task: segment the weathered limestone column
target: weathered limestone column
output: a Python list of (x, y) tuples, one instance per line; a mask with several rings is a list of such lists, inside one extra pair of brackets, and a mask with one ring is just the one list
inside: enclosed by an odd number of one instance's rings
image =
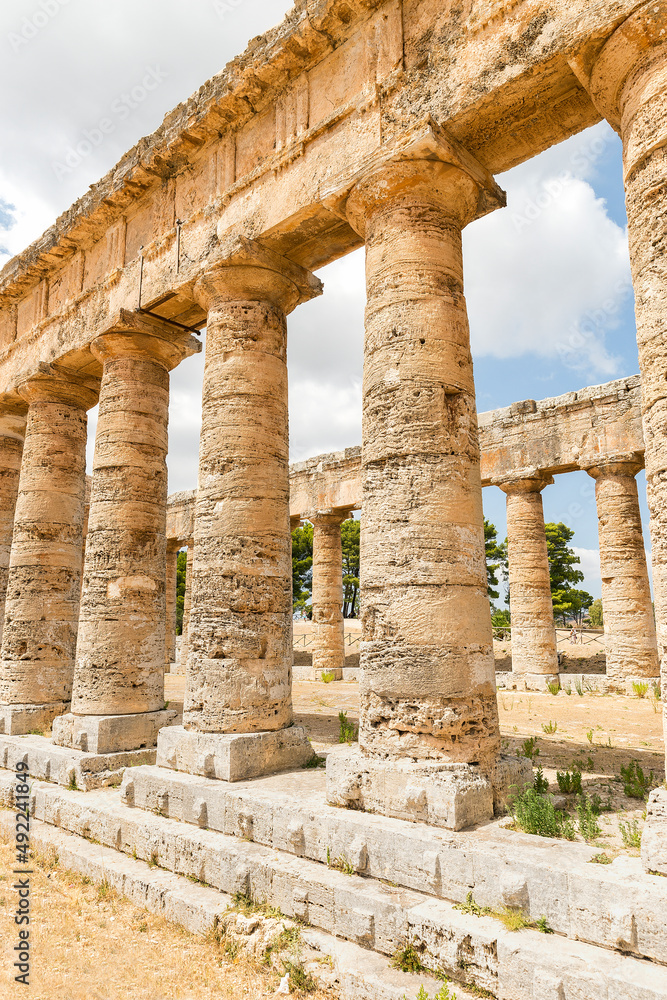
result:
[(558, 660), (541, 489), (553, 482), (553, 477), (536, 476), (497, 484), (506, 494), (509, 580), (510, 595), (512, 652), (512, 671), (517, 674), (558, 675)]
[(171, 540), (167, 543), (166, 560), (166, 628), (165, 651), (165, 667), (168, 672), (171, 664), (175, 661), (176, 649), (176, 613), (177, 591), (177, 565), (180, 543), (176, 540)]
[(191, 596), (192, 592), (192, 576), (194, 557), (194, 540), (190, 539), (187, 543), (186, 566), (186, 574), (181, 639), (179, 659), (180, 665), (179, 673), (185, 673), (189, 651), (190, 625)]
[(67, 710), (71, 695), (79, 609), (81, 561), (85, 498), (85, 454), (87, 435), (87, 411), (97, 400), (96, 386), (63, 374), (44, 372), (19, 387), (20, 394), (29, 404), (10, 558), (0, 670), (0, 721), (6, 734), (22, 734), (34, 729), (47, 729), (55, 718)]
[(22, 453), (25, 434), (26, 418), (24, 414), (7, 412), (0, 415), (0, 642), (4, 623), (4, 613), (16, 503), (18, 492)]
[(623, 682), (628, 678), (660, 676), (655, 625), (642, 529), (636, 475), (642, 466), (642, 462), (610, 461), (585, 470), (595, 479), (598, 520), (607, 675), (608, 679)]
[[(363, 394), (363, 524), (361, 561), (362, 625), (359, 751), (330, 756), (327, 763), (328, 802), (458, 828), (488, 817), (493, 813), (493, 776), (500, 750), (491, 621), (486, 578), (479, 448), (472, 364), (463, 282), (461, 229), (480, 214), (503, 202), (502, 192), (479, 165), (464, 168), (446, 144), (441, 153), (446, 162), (426, 158), (426, 153), (380, 167), (356, 185), (347, 199), (347, 217), (354, 229), (365, 237), (367, 293)], [(433, 154), (441, 149), (433, 136)]]
[(90, 349), (103, 365), (99, 405), (81, 607), (71, 713), (54, 724), (54, 743), (99, 753), (129, 750), (155, 745), (159, 728), (173, 719), (175, 712), (164, 712), (165, 594), (166, 571), (167, 431), (170, 369), (200, 347), (193, 337), (176, 332), (167, 324), (124, 314), (113, 328), (95, 340)]
[(599, 50), (583, 54), (574, 67), (590, 92), (593, 101), (621, 137), (623, 144), (623, 164), (631, 267), (634, 288), (640, 370), (642, 379), (642, 399), (646, 479), (652, 543), (652, 562), (658, 645), (662, 682), (663, 720), (667, 729), (667, 299), (667, 79), (667, 0), (651, 0), (626, 19)]
[(158, 745), (158, 763), (230, 781), (303, 763), (313, 754), (303, 728), (293, 725), (291, 686), (293, 653), (292, 620), (291, 542), (289, 512), (286, 314), (300, 302), (319, 292), (320, 281), (287, 260), (247, 244), (228, 263), (199, 278), (194, 293), (208, 312), (198, 490), (196, 506), (184, 726), (162, 731)]
[(307, 516), (313, 525), (312, 618), (313, 626), (313, 678), (319, 680), (323, 672), (333, 673), (335, 680), (342, 679), (345, 659), (344, 639), (342, 550), (341, 539), (341, 524), (349, 517), (348, 513), (320, 513)]

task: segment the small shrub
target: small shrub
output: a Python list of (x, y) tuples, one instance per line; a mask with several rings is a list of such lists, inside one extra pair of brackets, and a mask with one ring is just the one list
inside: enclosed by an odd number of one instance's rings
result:
[(326, 768), (326, 758), (315, 753), (305, 764), (302, 765), (302, 769)]
[(511, 811), (517, 825), (524, 832), (546, 837), (562, 837), (569, 840), (574, 839), (575, 833), (574, 827), (570, 818), (555, 809), (553, 802), (550, 798), (539, 795), (534, 789), (528, 789), (513, 799), (511, 806)]
[(480, 907), (475, 901), (471, 890), (467, 895), (464, 903), (455, 903), (453, 908), (470, 915), (481, 916), (490, 914), (491, 911), (489, 907)]
[(597, 819), (599, 812), (599, 803), (585, 795), (582, 795), (577, 805), (577, 810), (579, 830), (581, 834), (586, 841), (590, 841), (595, 839), (601, 835), (602, 831)]
[(542, 767), (538, 767), (535, 773), (533, 787), (538, 794), (543, 794), (547, 792), (549, 788), (549, 781), (544, 776)]
[(76, 775), (72, 772), (68, 785), (68, 790), (78, 790), (78, 787), (76, 779)]
[(353, 864), (349, 861), (345, 855), (340, 855), (335, 858), (331, 858), (330, 850), (327, 846), (327, 866), (331, 869), (350, 875), (356, 874), (356, 870)]
[(594, 741), (593, 736), (594, 731), (591, 729), (586, 732), (586, 736), (588, 741), (590, 745), (593, 745)]
[(557, 721), (549, 721), (549, 724), (542, 724), (542, 729), (544, 733), (549, 734), (553, 734), (557, 732), (558, 726)]
[(547, 689), (551, 695), (556, 696), (560, 692), (561, 688), (559, 679), (554, 681), (547, 681)]
[(547, 917), (543, 915), (535, 922), (536, 929), (542, 933), (547, 934), (553, 934), (554, 930), (550, 926), (547, 921)]
[(641, 832), (637, 819), (633, 819), (627, 823), (619, 820), (619, 828), (624, 845), (629, 848), (641, 848)]
[(572, 772), (568, 771), (557, 771), (557, 781), (560, 791), (565, 794), (582, 794), (582, 779), (580, 770), (574, 769)]
[(621, 777), (624, 787), (624, 792), (626, 796), (638, 799), (645, 799), (653, 782), (654, 775), (652, 770), (647, 778), (637, 761), (631, 760), (627, 767), (621, 766)]
[(566, 688), (565, 685), (562, 689), (567, 696), (571, 696), (572, 692), (572, 690), (571, 685), (568, 684)]
[(523, 748), (519, 755), (521, 755), (532, 761), (533, 761), (535, 757), (539, 756), (540, 751), (535, 737), (531, 737), (523, 741)]
[(314, 979), (304, 968), (302, 962), (292, 962), (288, 960), (283, 960), (284, 971), (289, 975), (289, 981), (290, 991), (295, 990), (304, 993), (311, 993), (317, 990), (317, 983)]
[(594, 863), (606, 865), (607, 864), (611, 864), (612, 860), (604, 851), (595, 855), (589, 859), (590, 863)]
[[(456, 1000), (456, 994), (451, 992), (450, 993), (449, 984), (446, 980), (436, 994), (434, 994), (433, 1000)], [(431, 1000), (430, 996), (422, 984), (416, 996), (416, 1000)], [(409, 1000), (404, 993), (403, 1000)]]
[(392, 966), (404, 972), (415, 972), (425, 971), (421, 962), (419, 953), (410, 941), (403, 948), (396, 951), (392, 958)]
[(335, 673), (332, 671), (323, 671), (321, 675), (321, 681), (326, 684), (333, 682), (335, 679)]
[(341, 710), (338, 715), (340, 728), (339, 737), (339, 743), (347, 743), (356, 742), (358, 738), (358, 727), (355, 727), (353, 723), (349, 722), (347, 718), (347, 712)]
[(641, 699), (645, 698), (648, 692), (649, 688), (648, 682), (640, 681), (642, 682), (633, 682), (632, 686), (634, 693), (637, 698)]
[(576, 692), (578, 696), (583, 697), (584, 693), (584, 690), (582, 682), (580, 678), (577, 678), (574, 683)]

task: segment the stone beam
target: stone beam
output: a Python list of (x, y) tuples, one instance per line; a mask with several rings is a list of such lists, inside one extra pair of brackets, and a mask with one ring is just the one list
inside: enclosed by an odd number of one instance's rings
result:
[(600, 114), (568, 61), (573, 50), (590, 38), (605, 37), (638, 6), (633, 0), (557, 2), (543, 11), (520, 1), (488, 0), (456, 7), (430, 0), (409, 4), (398, 0), (299, 0), (282, 25), (253, 42), (247, 51), (166, 117), (161, 127), (126, 154), (118, 165), (0, 274), (0, 395), (13, 399), (17, 383), (32, 376), (36, 357), (99, 376), (99, 368), (88, 347), (119, 309), (145, 309), (189, 327), (201, 327), (206, 317), (192, 290), (201, 273), (225, 258), (227, 233), (242, 233), (310, 271), (360, 245), (360, 238), (326, 195), (353, 183), (356, 175), (383, 156), (390, 158), (426, 124), (445, 130), (450, 142), (464, 146), (491, 173), (509, 168), (601, 119)]

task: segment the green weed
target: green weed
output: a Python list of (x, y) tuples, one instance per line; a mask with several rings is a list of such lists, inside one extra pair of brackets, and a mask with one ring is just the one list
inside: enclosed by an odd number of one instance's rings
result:
[(538, 794), (534, 789), (528, 789), (514, 798), (511, 804), (511, 811), (517, 826), (526, 833), (547, 837), (558, 837), (573, 840), (575, 836), (575, 831), (571, 818), (556, 810), (551, 799)]
[(536, 929), (542, 933), (547, 934), (553, 934), (554, 930), (550, 926), (547, 921), (546, 916), (542, 915), (535, 923)]
[(625, 795), (632, 798), (641, 799), (646, 798), (653, 782), (654, 775), (652, 770), (648, 776), (644, 774), (643, 770), (636, 760), (631, 760), (627, 767), (621, 766), (621, 779), (623, 783)]
[(634, 693), (637, 698), (641, 699), (645, 698), (648, 692), (649, 688), (648, 682), (642, 681), (638, 682), (632, 682), (632, 686)]
[(454, 904), (454, 908), (466, 914), (478, 916), (487, 915), (491, 913), (490, 907), (480, 907), (475, 901), (471, 890), (467, 895), (464, 903), (460, 903)]
[(338, 715), (340, 728), (339, 737), (339, 743), (350, 743), (358, 741), (358, 727), (355, 727), (353, 723), (349, 722), (347, 718), (347, 712), (341, 710)]
[(597, 819), (600, 811), (599, 802), (599, 796), (597, 802), (586, 795), (581, 795), (577, 806), (577, 810), (579, 830), (582, 836), (587, 842), (595, 839), (601, 835), (602, 831)]
[(540, 751), (535, 737), (530, 737), (523, 741), (522, 750), (519, 752), (519, 756), (523, 756), (532, 761), (540, 754)]
[(611, 864), (612, 860), (604, 851), (595, 855), (589, 859), (590, 863), (594, 863), (606, 865), (607, 864)]
[(420, 955), (411, 942), (408, 942), (403, 948), (396, 951), (392, 958), (392, 966), (406, 973), (410, 972), (414, 973), (424, 971), (424, 967), (421, 962)]
[(326, 768), (326, 758), (315, 753), (305, 764), (302, 765), (302, 769), (307, 769)]
[(582, 794), (582, 778), (581, 773), (577, 768), (572, 771), (557, 771), (557, 781), (560, 791), (565, 794)]
[(641, 848), (641, 832), (637, 819), (633, 819), (627, 823), (619, 820), (619, 828), (624, 845), (629, 848)]
[(345, 855), (340, 855), (332, 859), (329, 847), (327, 847), (327, 865), (330, 869), (339, 871), (346, 874), (351, 875), (356, 874), (356, 870), (353, 864), (349, 861)]
[(321, 674), (321, 681), (326, 684), (333, 682), (335, 679), (335, 671), (323, 671)]
[(551, 695), (555, 696), (559, 693), (561, 689), (560, 680), (553, 681), (547, 681), (547, 689)]
[(542, 767), (541, 766), (537, 768), (534, 777), (533, 789), (539, 794), (542, 794), (547, 792), (549, 788), (549, 781), (544, 776)]
[(542, 724), (542, 729), (544, 733), (549, 734), (557, 733), (558, 725), (556, 721), (549, 721), (549, 724)]

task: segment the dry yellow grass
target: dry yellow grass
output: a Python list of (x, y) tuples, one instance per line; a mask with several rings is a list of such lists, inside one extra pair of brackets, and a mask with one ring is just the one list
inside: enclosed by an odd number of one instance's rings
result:
[[(255, 967), (241, 957), (232, 963), (214, 942), (202, 939), (137, 907), (120, 896), (57, 866), (51, 867), (49, 858), (37, 858), (32, 878), (31, 981), (29, 988), (13, 982), (13, 947), (16, 942), (13, 915), (17, 896), (12, 887), (13, 849), (5, 843), (0, 843), (0, 999), (7, 1000), (133, 1000), (222, 1000), (242, 998), (252, 999), (273, 996), (279, 981), (278, 975)], [(310, 1000), (331, 1000), (333, 994), (318, 991), (309, 994)]]

